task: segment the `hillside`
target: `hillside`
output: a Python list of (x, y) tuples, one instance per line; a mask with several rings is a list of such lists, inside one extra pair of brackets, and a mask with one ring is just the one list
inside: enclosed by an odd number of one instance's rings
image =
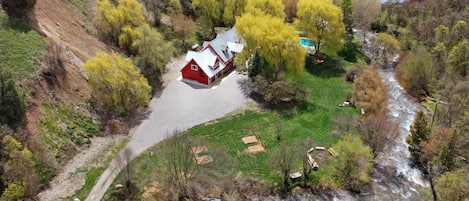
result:
[[(48, 191), (39, 195), (39, 200), (52, 200), (72, 194), (84, 183), (85, 173), (77, 169), (86, 170), (89, 160), (95, 158), (105, 150), (110, 153), (114, 153), (110, 146), (114, 146), (124, 138), (96, 137), (99, 133), (99, 118), (91, 110), (90, 102), (91, 94), (83, 68), (83, 62), (91, 58), (98, 52), (108, 52), (112, 49), (87, 32), (93, 29), (88, 26), (85, 18), (79, 14), (70, 1), (52, 0), (38, 0), (34, 8), (26, 13), (26, 18), (9, 17), (0, 9), (0, 68), (13, 72), (13, 79), (25, 94), (27, 108), (24, 120), (18, 124), (12, 125), (13, 131), (2, 128), (1, 137), (6, 134), (11, 134), (32, 151), (36, 170), (42, 184), (50, 182), (47, 186), (37, 186), (34, 191), (48, 189)], [(92, 6), (85, 3), (89, 1), (83, 1), (83, 6), (87, 8)], [(70, 178), (73, 172), (74, 178)], [(38, 192), (30, 192), (34, 195)], [(54, 180), (50, 181), (54, 175)]]

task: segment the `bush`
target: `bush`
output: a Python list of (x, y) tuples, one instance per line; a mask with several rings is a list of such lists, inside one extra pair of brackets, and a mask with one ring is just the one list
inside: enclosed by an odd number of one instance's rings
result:
[(351, 62), (357, 62), (357, 54), (359, 54), (359, 52), (358, 45), (355, 43), (346, 43), (342, 48), (337, 54), (342, 57), (344, 58), (344, 60)]
[(0, 124), (10, 124), (19, 121), (24, 117), (26, 108), (24, 98), (18, 90), (15, 83), (12, 79), (11, 73), (0, 68)]
[(373, 69), (362, 69), (362, 73), (354, 80), (355, 85), (354, 90), (354, 95), (352, 101), (358, 108), (363, 108), (367, 114), (380, 114), (386, 112), (387, 92), (387, 88), (381, 79), (377, 71)]
[(271, 105), (278, 105), (282, 103), (295, 102), (302, 103), (306, 101), (309, 93), (308, 89), (304, 85), (298, 84), (296, 85), (289, 81), (282, 80), (276, 81), (270, 81), (266, 80), (263, 76), (256, 76), (253, 83), (253, 92), (261, 96), (265, 102)]
[(1, 1), (0, 1), (4, 10), (7, 11), (8, 15), (17, 15), (22, 14), (25, 10), (32, 9), (36, 3), (36, 0), (3, 0)]

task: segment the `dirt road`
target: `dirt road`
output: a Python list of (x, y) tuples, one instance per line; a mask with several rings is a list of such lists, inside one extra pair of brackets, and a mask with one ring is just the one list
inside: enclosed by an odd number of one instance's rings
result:
[[(244, 95), (237, 82), (237, 81), (246, 77), (235, 72), (223, 79), (219, 85), (211, 88), (205, 88), (185, 83), (176, 79), (179, 74), (178, 71), (182, 66), (184, 57), (180, 57), (177, 61), (173, 61), (167, 66), (168, 72), (163, 78), (169, 82), (159, 97), (152, 100), (150, 104), (152, 111), (148, 118), (139, 125), (136, 130), (127, 146), (131, 152), (130, 157), (133, 158), (148, 148), (172, 134), (176, 129), (181, 130), (185, 130), (195, 125), (210, 121), (219, 118), (244, 106), (248, 99)], [(121, 151), (101, 176), (88, 196), (87, 201), (95, 201), (100, 200), (115, 178), (122, 168), (122, 164), (119, 165), (117, 157), (121, 157), (120, 162), (124, 156), (123, 152)]]

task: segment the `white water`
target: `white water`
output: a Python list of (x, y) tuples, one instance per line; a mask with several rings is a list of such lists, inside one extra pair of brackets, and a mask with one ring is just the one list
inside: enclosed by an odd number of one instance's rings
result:
[(393, 121), (399, 123), (399, 137), (395, 140), (395, 144), (391, 144), (386, 147), (383, 152), (379, 154), (375, 160), (376, 163), (386, 167), (394, 167), (397, 171), (396, 176), (401, 175), (408, 180), (421, 186), (428, 187), (429, 185), (427, 181), (423, 177), (420, 171), (410, 166), (410, 153), (408, 150), (408, 145), (406, 142), (406, 137), (410, 132), (410, 126), (413, 122), (417, 112), (421, 109), (420, 105), (413, 100), (404, 90), (396, 79), (392, 70), (388, 69), (380, 72), (381, 77), (388, 87), (389, 100), (388, 101), (388, 118)]

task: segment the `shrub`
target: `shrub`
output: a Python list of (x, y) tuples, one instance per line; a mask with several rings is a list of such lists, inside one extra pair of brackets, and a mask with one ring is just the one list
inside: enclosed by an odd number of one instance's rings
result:
[(12, 79), (11, 73), (3, 69), (0, 69), (0, 124), (10, 124), (19, 121), (23, 118), (25, 114), (26, 106), (24, 100), (24, 98), (19, 91), (15, 83)]
[(3, 0), (1, 1), (0, 1), (4, 10), (7, 11), (8, 15), (18, 15), (24, 12), (25, 10), (32, 9), (36, 3), (36, 0)]
[(357, 62), (357, 55), (359, 52), (358, 45), (355, 43), (346, 43), (342, 48), (337, 54), (340, 56), (344, 58), (344, 60), (351, 62)]

